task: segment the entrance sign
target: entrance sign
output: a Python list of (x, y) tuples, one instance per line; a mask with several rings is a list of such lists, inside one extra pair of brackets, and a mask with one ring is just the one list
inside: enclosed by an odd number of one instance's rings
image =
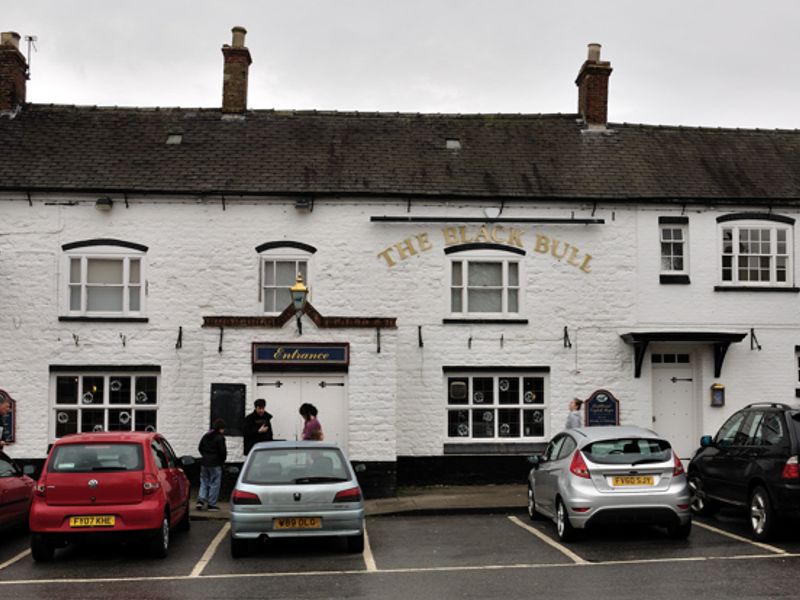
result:
[(596, 390), (585, 403), (585, 422), (587, 426), (619, 425), (620, 420), (619, 407), (619, 402), (608, 390)]
[(261, 343), (255, 342), (253, 346), (253, 364), (254, 370), (295, 370), (299, 369), (318, 370), (335, 370), (346, 371), (349, 364), (349, 344), (310, 343), (299, 345), (279, 343)]

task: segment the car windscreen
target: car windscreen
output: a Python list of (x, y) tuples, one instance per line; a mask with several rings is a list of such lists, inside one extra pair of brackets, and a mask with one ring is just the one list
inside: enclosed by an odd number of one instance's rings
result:
[(305, 484), (350, 481), (350, 473), (342, 454), (337, 448), (277, 448), (257, 450), (251, 453), (243, 474), (243, 482), (249, 484)]
[(600, 464), (621, 464), (630, 465), (665, 462), (671, 458), (671, 446), (666, 440), (658, 439), (634, 438), (615, 438), (606, 440), (596, 441), (588, 444), (581, 449), (584, 454), (590, 461)]
[(102, 444), (68, 444), (58, 445), (53, 449), (48, 468), (48, 472), (55, 473), (80, 473), (106, 471), (141, 471), (143, 467), (143, 452), (140, 444), (124, 443), (106, 443)]

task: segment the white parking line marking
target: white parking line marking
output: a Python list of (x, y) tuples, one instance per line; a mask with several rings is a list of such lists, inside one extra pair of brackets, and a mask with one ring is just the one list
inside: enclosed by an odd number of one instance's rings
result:
[(770, 545), (752, 540), (717, 528), (698, 521), (694, 519), (693, 524), (700, 527), (708, 530), (731, 538), (738, 541), (745, 542), (765, 550), (779, 554), (788, 554), (786, 550)]
[[(644, 565), (654, 563), (662, 563), (701, 562), (733, 560), (752, 560), (800, 558), (799, 553), (783, 554), (723, 556), (715, 557), (692, 557), (596, 562), (585, 562), (581, 564), (569, 563), (516, 564), (504, 565), (425, 567), (416, 567), (387, 569), (370, 572), (363, 570), (319, 571), (285, 572), (231, 574), (218, 574), (203, 576), (202, 579), (277, 578), (293, 577), (367, 575), (442, 572), (487, 571), (518, 570), (523, 569), (566, 568), (573, 569), (592, 568), (619, 565)], [(62, 579), (16, 580), (0, 580), (0, 587), (15, 585), (44, 585), (51, 584), (62, 585), (66, 584), (151, 582), (192, 580), (196, 581), (197, 577), (165, 575), (167, 576), (139, 577)]]
[(373, 572), (377, 571), (377, 567), (374, 558), (369, 541), (369, 538), (367, 533), (366, 524), (364, 526), (364, 535), (365, 547), (363, 557), (365, 564), (367, 572)]
[(31, 553), (31, 549), (27, 549), (10, 559), (0, 565), (0, 571), (11, 565), (17, 562)]
[(533, 534), (543, 541), (561, 552), (577, 564), (585, 564), (588, 562), (582, 558), (568, 548), (553, 540), (533, 527), (524, 523), (517, 516), (509, 516), (508, 518), (515, 524)]
[(207, 565), (213, 557), (218, 547), (230, 529), (230, 523), (226, 522), (207, 548), (202, 556), (193, 569), (189, 577), (194, 578), (200, 576)]

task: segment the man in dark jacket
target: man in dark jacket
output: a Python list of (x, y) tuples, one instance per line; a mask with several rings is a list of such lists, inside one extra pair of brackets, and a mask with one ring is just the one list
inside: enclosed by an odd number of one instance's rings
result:
[(225, 424), (222, 419), (215, 419), (212, 428), (201, 439), (198, 447), (201, 457), (200, 486), (196, 506), (197, 510), (203, 510), (205, 504), (209, 511), (219, 511), (217, 504), (221, 484), (222, 470), (227, 457), (227, 451), (224, 433)]
[(273, 433), (271, 425), (272, 415), (265, 410), (266, 403), (264, 399), (257, 399), (254, 403), (254, 411), (245, 417), (243, 435), (244, 433), (244, 454), (247, 455), (255, 444), (260, 442), (273, 440)]

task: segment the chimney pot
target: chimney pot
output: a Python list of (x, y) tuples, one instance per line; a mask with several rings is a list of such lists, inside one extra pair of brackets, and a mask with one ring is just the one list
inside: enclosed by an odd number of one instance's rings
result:
[(240, 26), (237, 26), (232, 29), (232, 47), (237, 48), (243, 48), (244, 46), (245, 36), (247, 32), (245, 28)]
[(10, 45), (19, 50), (19, 42), (21, 38), (19, 34), (13, 31), (11, 32), (4, 32), (0, 33), (0, 44), (5, 45)]
[(594, 62), (600, 62), (600, 58), (601, 44), (597, 43), (589, 43), (588, 46), (588, 51), (587, 60)]

